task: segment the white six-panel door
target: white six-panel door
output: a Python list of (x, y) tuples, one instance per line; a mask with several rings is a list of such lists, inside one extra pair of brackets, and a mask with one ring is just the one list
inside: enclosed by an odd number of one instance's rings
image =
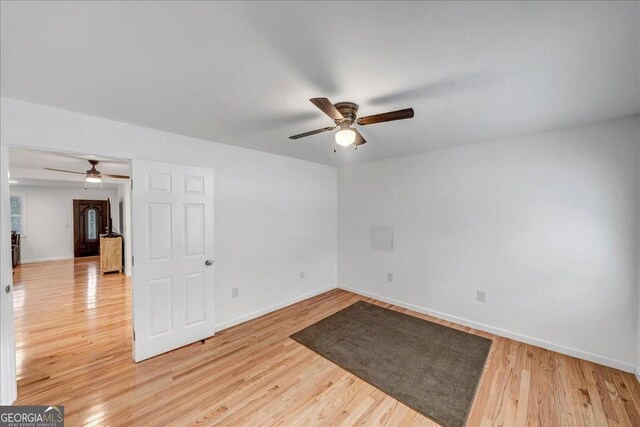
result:
[(133, 295), (134, 359), (140, 361), (214, 335), (213, 196), (213, 169), (181, 165), (143, 161), (133, 161), (132, 219), (134, 264), (132, 285)]

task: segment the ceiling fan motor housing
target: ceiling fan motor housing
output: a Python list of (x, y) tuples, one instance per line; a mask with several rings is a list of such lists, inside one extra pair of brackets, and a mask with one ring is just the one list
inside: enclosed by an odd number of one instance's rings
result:
[(89, 176), (101, 176), (101, 172), (96, 169), (96, 165), (100, 162), (96, 160), (89, 160), (89, 162), (92, 166), (92, 168), (86, 171), (86, 174)]
[(354, 103), (348, 102), (341, 102), (334, 104), (334, 107), (341, 113), (344, 118), (344, 121), (336, 120), (336, 124), (347, 122), (350, 124), (354, 123), (356, 121), (358, 109), (358, 105)]

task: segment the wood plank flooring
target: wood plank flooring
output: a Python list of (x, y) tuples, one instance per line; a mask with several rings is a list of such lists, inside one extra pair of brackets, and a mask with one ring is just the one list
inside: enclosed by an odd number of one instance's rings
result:
[(359, 300), (363, 300), (462, 330), (492, 338), (494, 342), (467, 426), (640, 426), (640, 385), (634, 375), (464, 327), (340, 290), (334, 290), (221, 332), (203, 344), (197, 343), (137, 364), (131, 358), (130, 282), (121, 275), (100, 276), (97, 258), (22, 265), (14, 275), (14, 288), (18, 374), (18, 404), (63, 404), (68, 425), (210, 425), (241, 426), (278, 425), (282, 426), (341, 425), (437, 426), (433, 422), (290, 339), (289, 335)]

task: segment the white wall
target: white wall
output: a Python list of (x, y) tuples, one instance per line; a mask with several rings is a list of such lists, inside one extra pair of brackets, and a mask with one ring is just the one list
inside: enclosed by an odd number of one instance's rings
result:
[[(219, 328), (228, 326), (284, 304), (335, 287), (337, 282), (336, 262), (337, 246), (337, 184), (336, 169), (332, 167), (212, 142), (182, 136), (33, 104), (2, 98), (1, 109), (1, 143), (111, 156), (188, 164), (213, 168), (215, 184), (215, 222), (216, 320)], [(231, 287), (240, 287), (240, 298), (231, 298)], [(306, 274), (306, 279), (299, 279), (302, 269)]]
[[(355, 165), (339, 169), (339, 247), (338, 268), (339, 286), (407, 305), (446, 318), (631, 371), (636, 364), (638, 347), (638, 284), (640, 189), (639, 164), (639, 120), (637, 116), (508, 140), (497, 141), (383, 161)], [(370, 233), (371, 226), (395, 226), (394, 253), (372, 251)], [(476, 302), (476, 289), (488, 291), (487, 303)], [(387, 282), (387, 272), (394, 272), (394, 283)]]
[(10, 195), (26, 196), (26, 206), (27, 236), (21, 239), (21, 259), (23, 263), (74, 258), (73, 211), (73, 199), (98, 200), (111, 199), (111, 213), (115, 228), (119, 230), (117, 200), (117, 190), (86, 189), (25, 186), (12, 185), (10, 189)]

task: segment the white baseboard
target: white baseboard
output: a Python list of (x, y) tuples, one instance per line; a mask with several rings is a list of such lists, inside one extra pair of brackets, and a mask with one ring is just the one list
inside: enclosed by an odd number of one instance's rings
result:
[(256, 318), (296, 303), (337, 288), (337, 286), (331, 286), (313, 291), (299, 296), (290, 300), (267, 307), (236, 318), (216, 325), (215, 331), (219, 332), (223, 330)]
[(55, 261), (66, 260), (70, 260), (75, 258), (73, 257), (63, 256), (65, 257), (59, 257), (43, 258), (37, 259), (21, 260), (20, 263), (22, 264), (26, 264), (44, 262)]
[(640, 369), (638, 368), (636, 368), (635, 371), (635, 375), (638, 381), (640, 382)]
[(640, 381), (640, 373), (635, 369), (634, 365), (618, 360), (565, 346), (506, 330), (437, 311), (396, 300), (361, 290), (339, 285), (338, 288), (342, 289), (364, 296), (402, 307), (408, 309), (462, 325), (494, 334), (500, 336), (543, 348), (570, 356), (582, 359), (621, 370), (627, 372), (636, 373)]

